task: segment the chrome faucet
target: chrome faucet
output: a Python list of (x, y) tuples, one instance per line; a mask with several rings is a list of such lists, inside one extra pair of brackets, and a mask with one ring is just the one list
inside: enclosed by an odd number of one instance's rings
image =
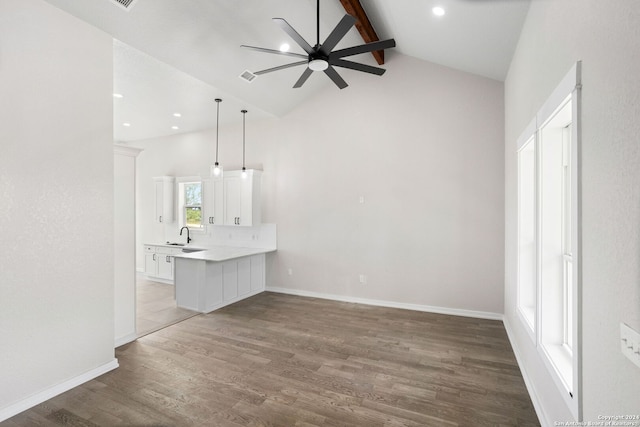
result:
[(189, 228), (186, 226), (185, 226), (180, 229), (180, 236), (182, 236), (182, 233), (185, 228), (187, 231), (187, 244), (189, 244), (192, 239), (190, 238), (189, 233)]

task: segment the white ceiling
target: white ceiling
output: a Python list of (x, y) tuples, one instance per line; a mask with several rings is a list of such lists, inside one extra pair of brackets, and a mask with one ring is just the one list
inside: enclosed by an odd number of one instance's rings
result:
[[(270, 18), (283, 17), (312, 45), (316, 43), (316, 8), (314, 0), (244, 0), (241, 5), (232, 0), (136, 0), (128, 11), (111, 0), (46, 0), (52, 4), (107, 32), (117, 40), (114, 44), (114, 92), (123, 93), (124, 99), (114, 99), (114, 140), (127, 141), (215, 127), (216, 96), (223, 99), (220, 109), (221, 124), (241, 120), (240, 108), (248, 109), (247, 121), (283, 115), (320, 90), (339, 90), (324, 74), (314, 73), (300, 90), (291, 88), (305, 67), (300, 66), (260, 76), (249, 84), (238, 77), (245, 69), (255, 71), (297, 61), (293, 58), (241, 49), (241, 44), (277, 49), (284, 42), (291, 43), (293, 51), (303, 53)], [(397, 44), (396, 52), (498, 80), (504, 80), (529, 4), (529, 0), (360, 0), (381, 39), (395, 37)], [(325, 38), (345, 13), (338, 0), (321, 0), (321, 39)], [(337, 48), (361, 45), (362, 39), (353, 27)], [(377, 66), (370, 53), (352, 57), (356, 61)], [(443, 6), (447, 13), (438, 19), (431, 12), (432, 6)], [(387, 50), (387, 67), (393, 66), (393, 50)], [(172, 116), (175, 112), (183, 114), (179, 119)], [(341, 73), (348, 83), (348, 73)]]

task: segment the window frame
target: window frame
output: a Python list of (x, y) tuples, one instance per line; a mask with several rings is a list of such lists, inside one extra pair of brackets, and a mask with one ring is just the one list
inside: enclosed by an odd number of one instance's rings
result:
[[(536, 339), (537, 321), (537, 264), (537, 223), (538, 219), (537, 210), (538, 205), (537, 194), (538, 190), (537, 179), (537, 169), (538, 165), (537, 152), (537, 125), (535, 117), (528, 125), (518, 139), (517, 146), (517, 243), (517, 275), (516, 310), (530, 337), (535, 344)], [(533, 249), (534, 253), (533, 260), (533, 277), (529, 278), (529, 283), (524, 283), (522, 268), (522, 254), (521, 250), (522, 242), (522, 236), (521, 236), (523, 216), (522, 207), (522, 195), (520, 191), (522, 187), (521, 163), (522, 159), (521, 156), (524, 151), (528, 149), (529, 144), (533, 144), (533, 177), (531, 177), (533, 184), (533, 211), (529, 213), (532, 217), (533, 223)], [(522, 303), (525, 298), (524, 293), (533, 293), (533, 313), (529, 313), (529, 307), (524, 307)], [(533, 287), (533, 289), (528, 289), (528, 287)]]
[[(518, 227), (517, 234), (518, 254), (516, 258), (517, 284), (516, 311), (525, 329), (532, 338), (544, 365), (576, 420), (582, 420), (582, 391), (581, 294), (582, 271), (581, 264), (581, 207), (580, 203), (581, 185), (580, 145), (581, 131), (581, 62), (577, 62), (552, 93), (518, 140), (517, 154), (535, 136), (535, 175), (535, 210), (536, 266), (535, 270), (536, 302), (535, 330), (531, 328), (520, 308), (521, 279), (520, 274), (520, 211), (517, 215)], [(543, 158), (542, 152), (545, 148), (542, 133), (545, 126), (566, 103), (571, 101), (570, 140), (568, 153), (569, 165), (570, 188), (566, 188), (567, 172), (564, 168), (565, 147), (561, 137), (562, 169), (545, 178), (553, 180), (559, 172), (562, 180), (560, 219), (544, 210), (543, 204), (555, 199), (543, 199), (543, 162), (550, 160)], [(544, 239), (555, 247), (550, 254), (560, 248), (559, 254), (561, 265), (560, 290), (558, 286), (557, 268), (546, 261), (544, 273), (542, 259), (549, 253), (547, 248), (543, 249)], [(560, 228), (559, 242), (553, 237), (555, 232), (544, 233), (545, 225), (551, 230)], [(520, 210), (520, 171), (518, 162), (517, 204)], [(563, 198), (570, 192), (568, 204)], [(560, 314), (558, 310), (558, 298), (560, 298)], [(565, 302), (570, 299), (570, 306)], [(546, 218), (552, 222), (545, 223)]]
[[(184, 177), (180, 177), (176, 178), (177, 193), (178, 195), (177, 199), (178, 223), (179, 228), (185, 227), (185, 226), (189, 228), (190, 232), (205, 232), (206, 226), (204, 222), (204, 198), (202, 178), (199, 176), (188, 176)], [(198, 205), (187, 205), (186, 201), (185, 186), (189, 184), (200, 184), (201, 203)], [(186, 222), (186, 209), (191, 207), (199, 207), (201, 212), (201, 223), (199, 227), (189, 226)]]

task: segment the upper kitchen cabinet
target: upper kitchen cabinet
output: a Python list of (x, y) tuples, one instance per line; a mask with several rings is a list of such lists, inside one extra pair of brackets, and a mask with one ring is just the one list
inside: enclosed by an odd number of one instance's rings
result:
[(261, 224), (261, 209), (260, 202), (261, 180), (262, 172), (258, 170), (246, 170), (246, 177), (242, 177), (242, 171), (232, 171), (224, 172), (223, 186), (224, 210), (224, 225), (235, 226), (253, 226)]
[(224, 201), (223, 192), (224, 190), (223, 177), (217, 178), (208, 178), (202, 180), (203, 188), (203, 196), (204, 212), (203, 225), (224, 225)]
[(157, 223), (170, 223), (174, 221), (174, 203), (175, 181), (174, 177), (166, 176), (159, 177), (154, 177), (155, 195), (155, 216), (154, 221)]

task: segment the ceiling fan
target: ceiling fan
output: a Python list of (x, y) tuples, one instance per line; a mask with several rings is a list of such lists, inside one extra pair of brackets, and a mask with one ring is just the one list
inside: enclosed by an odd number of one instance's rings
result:
[(252, 73), (258, 75), (306, 64), (307, 67), (292, 88), (300, 88), (314, 71), (322, 71), (341, 89), (349, 86), (337, 72), (334, 67), (340, 67), (378, 75), (384, 74), (386, 70), (382, 68), (366, 65), (343, 59), (343, 58), (363, 53), (396, 47), (395, 39), (391, 39), (373, 42), (338, 50), (333, 50), (356, 22), (356, 17), (346, 14), (321, 45), (320, 40), (320, 0), (317, 0), (317, 45), (311, 46), (284, 18), (273, 18), (274, 22), (283, 30), (305, 51), (306, 55), (302, 54), (258, 47), (243, 45), (241, 47), (267, 53), (303, 58), (304, 60), (267, 69)]

